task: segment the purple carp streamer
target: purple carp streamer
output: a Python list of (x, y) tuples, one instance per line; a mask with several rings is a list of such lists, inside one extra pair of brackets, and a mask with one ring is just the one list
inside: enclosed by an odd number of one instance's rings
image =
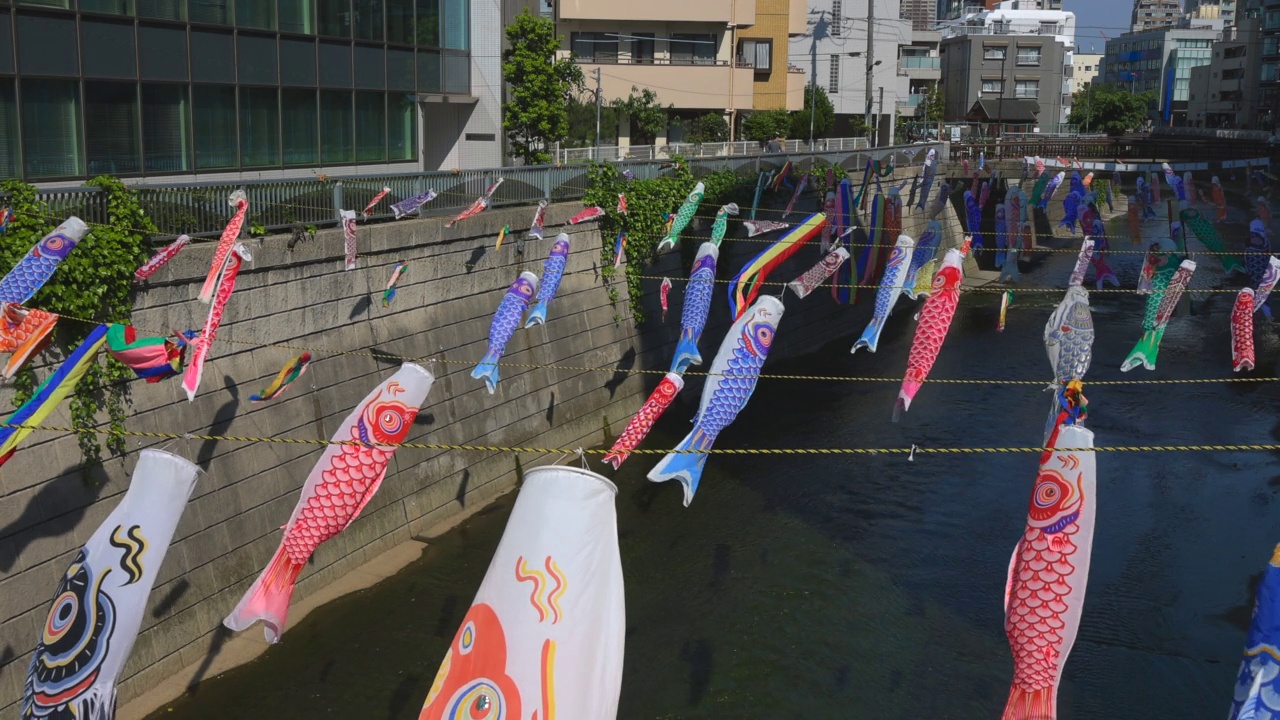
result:
[(24, 304), (50, 279), (60, 263), (67, 257), (88, 232), (88, 226), (77, 217), (72, 216), (39, 241), (0, 281), (0, 302)]
[(537, 291), (539, 279), (533, 272), (524, 271), (508, 289), (500, 303), (491, 324), (488, 341), (488, 347), (483, 357), (471, 374), (473, 378), (483, 380), (490, 395), (495, 392), (500, 379), (498, 363), (505, 352), (506, 345), (518, 327), (526, 309)]
[(714, 281), (719, 250), (714, 243), (706, 242), (701, 245), (695, 258), (689, 280), (685, 288), (680, 336), (670, 368), (671, 373), (682, 374), (690, 365), (701, 365), (703, 360), (697, 347), (709, 313), (714, 289)]
[(395, 219), (399, 219), (409, 214), (414, 213), (421, 214), (421, 210), (423, 206), (437, 197), (436, 190), (429, 189), (424, 192), (391, 205), (391, 209)]
[(537, 299), (529, 313), (525, 328), (531, 328), (534, 324), (541, 325), (545, 324), (548, 304), (556, 295), (565, 270), (570, 249), (570, 240), (568, 234), (560, 233), (553, 244), (548, 257), (544, 265), (544, 271), (539, 283)]

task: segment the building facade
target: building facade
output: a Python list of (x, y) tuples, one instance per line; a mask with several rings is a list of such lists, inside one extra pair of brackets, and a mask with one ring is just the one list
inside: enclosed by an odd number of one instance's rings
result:
[(1135, 93), (1152, 91), (1158, 100), (1152, 111), (1152, 121), (1165, 126), (1185, 126), (1187, 122), (1187, 106), (1190, 96), (1191, 68), (1210, 64), (1213, 42), (1221, 38), (1221, 31), (1213, 28), (1169, 27), (1137, 33), (1127, 33), (1107, 41), (1102, 77), (1097, 81), (1126, 88)]
[(1280, 124), (1280, 0), (1265, 0), (1256, 11), (1261, 20), (1261, 52), (1259, 110), (1258, 129), (1276, 129)]
[(1075, 52), (1073, 56), (1073, 87), (1075, 91), (1082, 91), (1091, 85), (1099, 73), (1102, 60), (1105, 55), (1094, 53), (1083, 53)]
[[(957, 20), (941, 24), (941, 74), (945, 81), (945, 117), (949, 120), (964, 120), (979, 100), (994, 101), (997, 108), (1003, 108), (1002, 99), (1033, 100), (1039, 106), (1034, 123), (1045, 131), (1057, 131), (1070, 114), (1074, 69), (1073, 64), (1075, 17), (1073, 13), (1059, 10), (1026, 10), (1016, 8), (1016, 0), (1002, 3), (997, 9), (971, 13)], [(1025, 118), (993, 118), (992, 122), (1026, 124)], [(1009, 107), (1020, 111), (1028, 105), (1020, 103)]]
[(1137, 33), (1157, 28), (1175, 25), (1182, 16), (1182, 8), (1179, 0), (1135, 0), (1131, 16), (1131, 32)]
[(941, 33), (936, 30), (912, 30), (910, 44), (899, 47), (898, 69), (900, 75), (905, 75), (908, 81), (908, 95), (898, 100), (898, 116), (923, 121), (928, 96), (936, 89), (941, 79), (941, 60), (940, 53)]
[[(708, 113), (723, 113), (732, 128), (739, 113), (756, 109), (801, 109), (805, 79), (802, 69), (792, 72), (787, 61), (788, 40), (793, 31), (803, 32), (804, 11), (792, 11), (793, 4), (803, 8), (803, 0), (649, 0), (645, 2), (620, 2), (613, 0), (560, 0), (555, 4), (557, 31), (562, 38), (562, 57), (572, 57), (581, 65), (589, 88), (594, 88), (598, 71), (603, 103), (626, 98), (644, 88), (653, 89), (660, 104), (671, 107), (677, 117), (694, 117)], [(619, 145), (629, 145), (631, 138), (629, 118), (619, 118)], [(655, 141), (664, 145), (668, 139), (664, 134)], [(757, 107), (756, 92), (763, 94)]]
[[(901, 18), (900, 0), (874, 0), (874, 25), (868, 22), (869, 0), (810, 0), (806, 29), (803, 34), (792, 37), (790, 52), (792, 62), (804, 67), (817, 78), (833, 104), (837, 120), (834, 135), (852, 135), (869, 114), (876, 133), (876, 144), (891, 144), (894, 136), (897, 107), (909, 94), (908, 77), (899, 71), (899, 47), (911, 44), (912, 21)], [(872, 45), (868, 54), (868, 26), (873, 27), (871, 39)]]
[(1261, 129), (1259, 113), (1261, 70), (1261, 18), (1254, 17), (1242, 20), (1227, 31), (1221, 41), (1212, 44), (1212, 56), (1209, 64), (1191, 68), (1190, 75), (1187, 120), (1189, 125), (1197, 127), (1244, 129)]
[(500, 16), (494, 4), (462, 0), (106, 0), (19, 0), (14, 7), (0, 7), (0, 176), (37, 181), (73, 181), (102, 174), (134, 179), (276, 177), (500, 165), (500, 96), (474, 89), (500, 88)]

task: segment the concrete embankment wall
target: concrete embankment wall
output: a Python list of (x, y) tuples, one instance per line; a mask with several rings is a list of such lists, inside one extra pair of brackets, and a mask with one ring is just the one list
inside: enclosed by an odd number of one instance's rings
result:
[[(241, 273), (195, 402), (188, 404), (176, 378), (155, 385), (131, 381), (128, 429), (181, 434), (328, 439), (355, 405), (400, 364), (369, 353), (436, 360), (425, 365), (438, 377), (407, 442), (560, 448), (610, 443), (662, 376), (630, 371), (666, 368), (678, 334), (684, 281), (698, 241), (646, 268), (644, 305), (650, 321), (635, 326), (622, 279), (613, 280), (619, 299), (611, 303), (608, 282), (601, 274), (601, 238), (592, 225), (561, 227), (579, 206), (553, 205), (548, 213), (547, 240), (527, 242), (521, 256), (512, 237), (497, 251), (493, 246), (499, 227), (527, 228), (533, 209), (492, 210), (450, 229), (434, 218), (360, 227), (360, 266), (344, 272), (342, 234), (328, 230), (289, 251), (282, 236), (246, 242), (255, 258)], [(228, 638), (219, 624), (270, 558), (308, 472), (321, 454), (320, 446), (189, 439), (162, 441), (129, 439), (129, 452), (83, 479), (79, 450), (72, 436), (36, 432), (0, 472), (0, 717), (16, 717), (30, 657), (58, 583), (73, 555), (123, 496), (140, 447), (165, 447), (198, 463), (204, 471), (183, 516), (149, 602), (140, 635), (119, 687), (121, 706), (149, 692), (125, 714), (134, 717), (168, 699), (157, 687), (195, 682), (209, 672)], [(516, 486), (519, 468), (558, 460), (530, 453), (404, 450), (396, 454), (381, 489), (354, 525), (320, 548), (302, 576), (293, 602), (302, 604), (381, 554), (433, 532)], [(573, 236), (569, 266), (545, 327), (517, 331), (503, 361), (532, 367), (503, 367), (501, 385), (492, 397), (469, 373), (484, 351), (492, 314), (506, 288), (523, 269), (540, 273), (552, 239), (562, 228)], [(209, 266), (212, 243), (188, 248), (138, 292), (133, 320), (145, 336), (201, 325), (208, 308), (195, 299)], [(823, 290), (802, 301), (790, 295), (773, 354), (781, 357), (808, 352), (861, 329), (871, 303), (838, 307)], [(256, 405), (248, 402), (302, 348), (314, 354), (310, 370), (279, 400)], [(730, 322), (721, 283), (701, 345), (708, 365)], [(718, 277), (728, 280), (764, 243), (729, 239), (721, 249)], [(817, 242), (797, 253), (770, 279), (787, 281), (818, 260)], [(396, 262), (411, 262), (392, 307), (381, 308), (381, 293)], [(668, 319), (660, 323), (658, 289), (661, 275), (675, 279)], [(690, 413), (701, 392), (700, 378), (694, 376), (672, 412)], [(45, 424), (69, 425), (65, 404)], [(705, 235), (710, 221), (698, 220), (694, 231)], [(257, 627), (243, 636), (262, 637)]]

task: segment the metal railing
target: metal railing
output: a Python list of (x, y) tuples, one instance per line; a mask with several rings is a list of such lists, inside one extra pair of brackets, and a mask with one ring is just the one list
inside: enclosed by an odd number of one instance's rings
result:
[[(142, 207), (160, 231), (152, 240), (163, 241), (182, 233), (194, 236), (217, 236), (232, 213), (227, 197), (235, 190), (244, 190), (249, 201), (246, 230), (256, 227), (267, 232), (287, 230), (295, 224), (325, 226), (337, 224), (339, 209), (362, 210), (384, 186), (392, 191), (369, 219), (391, 219), (390, 204), (432, 189), (439, 195), (422, 209), (425, 216), (452, 215), (472, 204), (500, 176), (503, 180), (490, 202), (493, 207), (534, 204), (545, 198), (553, 202), (581, 199), (589, 188), (589, 164), (566, 164), (550, 166), (521, 166), (469, 170), (235, 182), (231, 181), (133, 185)], [(760, 154), (758, 143), (749, 143), (751, 152), (717, 156), (684, 155), (693, 174), (698, 177), (724, 170), (755, 176), (763, 169), (776, 169), (790, 159), (800, 167), (817, 159), (851, 169), (860, 168), (867, 159), (902, 150), (917, 154), (930, 146), (918, 145), (878, 148), (868, 152), (865, 138), (847, 138), (816, 142), (812, 151), (797, 141), (788, 141), (784, 154)], [(97, 187), (39, 188), (36, 200), (46, 204), (53, 219), (76, 215), (91, 225), (109, 223), (107, 196)], [(638, 179), (651, 179), (670, 169), (671, 162), (661, 159), (621, 160), (615, 165)], [(946, 145), (936, 144), (941, 159), (947, 159)], [(676, 144), (667, 148), (694, 147)]]
[[(598, 159), (608, 162), (616, 162), (630, 160), (653, 160), (668, 159), (675, 154), (688, 158), (705, 158), (760, 155), (764, 152), (762, 144), (754, 141), (727, 142), (694, 144), (677, 142), (664, 145), (603, 146), (599, 148)], [(788, 140), (783, 142), (783, 152), (820, 152), (861, 150), (870, 146), (866, 137), (852, 138), (838, 138), (816, 139), (813, 148), (809, 148), (807, 142), (799, 140)], [(560, 148), (555, 150), (554, 155), (558, 164), (582, 163), (597, 160), (597, 149), (593, 147), (581, 148)]]
[(933, 70), (940, 70), (941, 66), (941, 57), (915, 56), (905, 56), (899, 59), (899, 68), (908, 70), (912, 69)]

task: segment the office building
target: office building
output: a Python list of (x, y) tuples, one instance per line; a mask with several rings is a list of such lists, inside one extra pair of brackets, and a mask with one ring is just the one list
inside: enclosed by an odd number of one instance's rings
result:
[(940, 52), (942, 77), (946, 78), (945, 117), (949, 120), (965, 120), (1051, 132), (1066, 122), (1071, 106), (1075, 20), (1074, 13), (1058, 10), (1027, 10), (1015, 8), (1016, 1), (1000, 3), (996, 10), (983, 10), (940, 25), (942, 37)]
[(1266, 0), (1254, 11), (1261, 19), (1261, 54), (1258, 129), (1276, 129), (1280, 124), (1280, 0)]
[(1135, 33), (1157, 28), (1175, 25), (1182, 16), (1182, 10), (1179, 0), (1135, 0), (1131, 17), (1131, 32)]
[(1078, 92), (1087, 88), (1094, 80), (1100, 72), (1100, 66), (1104, 55), (1095, 53), (1083, 53), (1075, 52), (1073, 56), (1073, 90)]
[[(557, 31), (563, 39), (562, 56), (572, 56), (581, 66), (591, 88), (599, 70), (603, 102), (624, 99), (644, 88), (652, 89), (663, 106), (671, 106), (676, 117), (692, 118), (710, 113), (723, 113), (732, 128), (739, 113), (756, 109), (802, 109), (805, 75), (799, 67), (793, 72), (786, 59), (790, 34), (804, 32), (804, 0), (648, 0), (644, 2), (621, 2), (617, 0), (560, 0), (556, 4)], [(619, 146), (630, 145), (631, 136), (629, 118), (619, 118)], [(660, 146), (669, 140), (665, 133), (655, 140)]]
[(1208, 64), (1194, 67), (1190, 71), (1187, 123), (1193, 127), (1252, 129), (1260, 129), (1259, 106), (1261, 71), (1261, 18), (1254, 17), (1242, 20), (1224, 33), (1223, 40), (1213, 43), (1211, 60)]
[(37, 181), (74, 181), (106, 173), (126, 178), (253, 178), (493, 166), (501, 164), (500, 121), (500, 19), (497, 4), (460, 0), (27, 0), (0, 12), (0, 176)]
[(1192, 67), (1210, 64), (1213, 42), (1220, 38), (1222, 31), (1212, 28), (1169, 27), (1122, 35), (1107, 41), (1102, 76), (1096, 81), (1129, 89), (1136, 93), (1152, 91), (1158, 99), (1151, 115), (1156, 124), (1179, 126), (1187, 125), (1187, 105), (1190, 93), (1190, 74)]

